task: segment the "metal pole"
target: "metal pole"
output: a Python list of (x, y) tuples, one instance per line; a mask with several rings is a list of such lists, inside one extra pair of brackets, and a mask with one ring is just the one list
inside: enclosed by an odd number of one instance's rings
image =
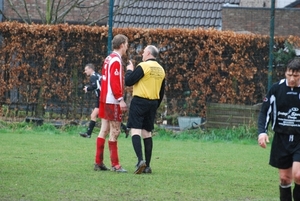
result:
[[(3, 0), (0, 0), (0, 9), (3, 13), (4, 11), (3, 6), (4, 8), (3, 4)], [(2, 14), (0, 14), (0, 22), (2, 22), (2, 18), (3, 18)]]
[(272, 0), (271, 3), (271, 12), (270, 29), (270, 34), (269, 51), (269, 57), (268, 74), (268, 89), (269, 91), (271, 87), (273, 83), (272, 84), (272, 79), (273, 57), (273, 53), (274, 35), (274, 29), (275, 11), (275, 0)]
[(114, 0), (110, 0), (109, 5), (109, 14), (108, 29), (108, 39), (107, 48), (107, 52), (108, 56), (110, 54), (112, 50), (111, 45), (112, 37), (113, 33), (112, 35), (113, 19), (113, 14)]

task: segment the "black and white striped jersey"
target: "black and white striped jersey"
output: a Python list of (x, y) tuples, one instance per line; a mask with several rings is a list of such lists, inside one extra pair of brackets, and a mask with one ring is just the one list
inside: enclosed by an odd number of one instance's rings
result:
[(258, 121), (258, 134), (263, 133), (267, 133), (268, 125), (271, 124), (272, 130), (278, 133), (288, 134), (289, 135), (300, 134), (300, 87), (296, 87), (292, 88), (287, 86), (286, 79), (283, 79), (276, 83), (274, 83), (264, 99), (259, 116)]

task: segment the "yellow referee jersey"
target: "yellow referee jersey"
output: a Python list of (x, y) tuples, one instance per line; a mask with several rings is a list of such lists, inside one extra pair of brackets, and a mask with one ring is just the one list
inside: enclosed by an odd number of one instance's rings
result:
[(159, 99), (161, 99), (159, 95), (163, 80), (164, 80), (165, 76), (165, 72), (162, 66), (156, 61), (152, 60), (150, 60), (143, 62), (139, 63), (139, 66), (143, 69), (144, 75), (137, 83), (133, 85), (133, 96), (136, 96), (152, 100)]

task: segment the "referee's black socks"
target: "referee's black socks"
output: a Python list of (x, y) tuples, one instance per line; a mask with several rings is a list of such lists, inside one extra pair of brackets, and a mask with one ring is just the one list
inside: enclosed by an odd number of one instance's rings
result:
[(295, 183), (295, 186), (293, 190), (293, 195), (294, 201), (300, 201), (300, 185)]
[(138, 159), (138, 163), (143, 160), (143, 155), (142, 151), (141, 138), (139, 135), (135, 135), (133, 134), (132, 138), (132, 142), (134, 150)]
[(146, 162), (146, 166), (149, 167), (150, 167), (150, 165), (152, 154), (153, 142), (152, 137), (148, 137), (150, 138), (145, 138), (144, 141), (145, 158)]
[(291, 185), (290, 183), (290, 185), (286, 185), (286, 186), (281, 185), (279, 186), (280, 192), (280, 201), (292, 201)]

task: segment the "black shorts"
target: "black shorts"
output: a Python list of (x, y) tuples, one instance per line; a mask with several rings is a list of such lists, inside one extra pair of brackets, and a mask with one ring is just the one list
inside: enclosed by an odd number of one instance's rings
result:
[(129, 128), (143, 129), (149, 132), (151, 132), (154, 128), (154, 123), (156, 112), (158, 105), (158, 100), (151, 100), (138, 97), (134, 96), (130, 104), (129, 115), (127, 125), (128, 129)]
[(95, 108), (99, 108), (99, 98), (96, 98), (95, 101)]
[(291, 135), (285, 134), (275, 133), (274, 138), (272, 144), (269, 163), (270, 165), (279, 169), (287, 169), (291, 167), (294, 161), (300, 162), (300, 135)]

